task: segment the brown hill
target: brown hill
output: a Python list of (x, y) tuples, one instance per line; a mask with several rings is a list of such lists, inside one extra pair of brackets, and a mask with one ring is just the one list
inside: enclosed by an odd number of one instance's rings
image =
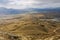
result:
[[(49, 39), (53, 40), (54, 39), (55, 40), (55, 37), (60, 37), (60, 36), (57, 35), (60, 35), (60, 30), (59, 32), (60, 26), (60, 22), (52, 20), (51, 18), (49, 19), (45, 19), (46, 15), (42, 14), (37, 14), (39, 13), (35, 14), (25, 14), (14, 16), (13, 18), (9, 19), (4, 19), (5, 21), (4, 22), (0, 24), (0, 30), (4, 32), (1, 33), (4, 33), (6, 32), (6, 34), (3, 35), (5, 35), (7, 34), (8, 38), (7, 36), (8, 39), (7, 40), (9, 39), (10, 40), (19, 40), (21, 36), (23, 39), (20, 39), (23, 40), (30, 40), (31, 37), (31, 40), (40, 40), (40, 39), (43, 40), (43, 39), (46, 40), (51, 40)], [(10, 35), (10, 39), (9, 38)], [(3, 20), (2, 19), (2, 21), (3, 21)], [(15, 39), (15, 38), (16, 38), (17, 39)], [(2, 35), (2, 34), (1, 34), (1, 35)], [(4, 37), (4, 36), (3, 36), (3, 37)]]

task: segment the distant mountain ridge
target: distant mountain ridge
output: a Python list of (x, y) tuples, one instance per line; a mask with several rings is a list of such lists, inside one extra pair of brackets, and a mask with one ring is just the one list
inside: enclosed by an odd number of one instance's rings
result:
[(60, 13), (60, 8), (44, 8), (46, 9), (35, 8), (23, 9), (9, 9), (2, 7), (0, 7), (0, 14), (17, 14), (29, 12), (38, 12), (36, 13), (41, 12), (55, 12)]

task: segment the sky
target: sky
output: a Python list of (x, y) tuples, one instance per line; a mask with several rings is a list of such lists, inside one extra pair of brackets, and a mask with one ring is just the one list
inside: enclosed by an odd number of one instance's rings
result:
[(56, 8), (60, 7), (60, 0), (0, 0), (0, 7), (10, 8), (15, 9), (21, 9), (34, 8)]

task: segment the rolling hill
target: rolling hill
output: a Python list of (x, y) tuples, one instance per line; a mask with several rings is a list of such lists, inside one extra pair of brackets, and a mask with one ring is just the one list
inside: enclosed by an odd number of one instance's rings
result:
[[(0, 23), (0, 39), (3, 40), (5, 39), (5, 40), (57, 40), (60, 39), (60, 31), (59, 30), (60, 30), (60, 21), (58, 21), (59, 19), (56, 20), (55, 18), (57, 15), (54, 14), (54, 17), (53, 14), (50, 15), (50, 14), (47, 15), (47, 14), (44, 14), (44, 13), (36, 13), (35, 14), (33, 13), (33, 14), (19, 14), (19, 15), (14, 15), (14, 16), (12, 16), (12, 18), (9, 19), (2, 19), (0, 20), (1, 23)], [(50, 16), (53, 18), (50, 18)], [(1, 36), (2, 35), (2, 36)], [(2, 39), (1, 38), (2, 38)]]

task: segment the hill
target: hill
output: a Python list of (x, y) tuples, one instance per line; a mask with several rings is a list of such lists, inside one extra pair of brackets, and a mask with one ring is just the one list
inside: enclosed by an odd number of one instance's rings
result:
[[(47, 15), (47, 14), (42, 14), (42, 13), (35, 13), (35, 14), (34, 13), (33, 14), (19, 14), (19, 15), (12, 16), (13, 18), (10, 18), (10, 19), (4, 19), (2, 20), (1, 18), (0, 21), (1, 23), (0, 23), (0, 38), (1, 40), (57, 40), (60, 39), (60, 31), (59, 30), (60, 30), (60, 19), (59, 19), (60, 17), (58, 18), (56, 17), (57, 15), (54, 14), (54, 17), (53, 14), (50, 15), (50, 14)], [(55, 18), (57, 18), (56, 20)], [(52, 16), (50, 17), (50, 16)], [(1, 36), (1, 35), (3, 35)], [(52, 18), (51, 17), (52, 17)]]

